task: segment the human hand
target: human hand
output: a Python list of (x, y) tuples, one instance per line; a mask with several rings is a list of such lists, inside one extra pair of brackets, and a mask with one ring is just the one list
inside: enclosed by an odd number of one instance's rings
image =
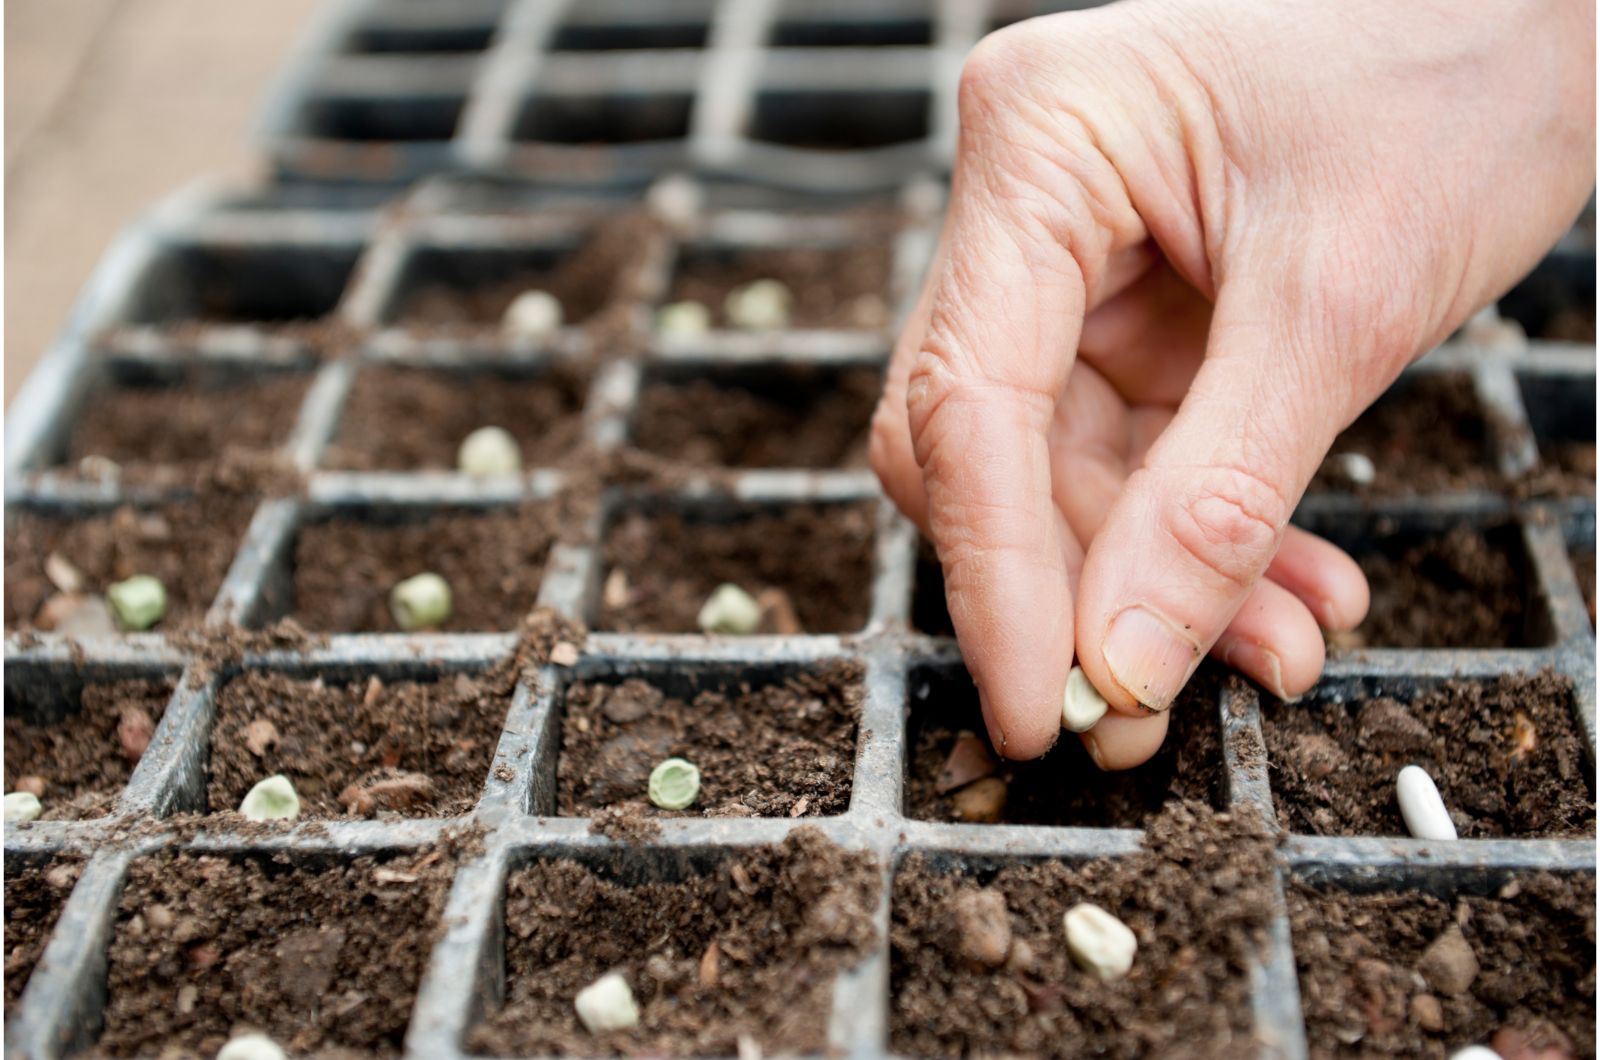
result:
[(1431, 4), (1131, 0), (1111, 7), (1032, 20), (986, 37), (965, 63), (960, 93), (961, 131), (945, 233), (920, 302), (897, 346), (872, 431), (872, 462), (890, 495), (939, 547), (950, 612), (996, 748), (1015, 759), (1041, 755), (1057, 738), (1063, 686), (1074, 655), (1113, 709), (1084, 740), (1102, 768), (1128, 768), (1155, 753), (1166, 731), (1166, 710), (1208, 650), (1284, 698), (1308, 691), (1323, 667), (1322, 630), (1350, 630), (1364, 617), (1368, 590), (1358, 566), (1334, 546), (1287, 524), (1331, 441), (1412, 361), (1512, 284), (1572, 222), (1594, 181), (1594, 5), (1563, 0)]

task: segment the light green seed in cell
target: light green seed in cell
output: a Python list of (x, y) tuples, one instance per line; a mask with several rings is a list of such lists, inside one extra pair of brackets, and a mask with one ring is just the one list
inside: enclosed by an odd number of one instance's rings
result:
[(449, 584), (440, 576), (431, 572), (424, 572), (397, 583), (391, 592), (390, 603), (391, 613), (398, 627), (407, 632), (437, 627), (448, 621), (452, 613), (453, 599)]
[(300, 805), (297, 793), (288, 778), (281, 774), (276, 774), (254, 785), (241, 803), (239, 812), (250, 821), (293, 819), (299, 815)]
[(107, 602), (119, 628), (134, 631), (148, 630), (162, 620), (167, 608), (167, 593), (161, 581), (152, 576), (139, 574), (109, 586), (106, 593)]
[(660, 808), (670, 810), (680, 810), (692, 804), (697, 796), (700, 784), (700, 773), (696, 766), (684, 759), (675, 757), (664, 760), (655, 767), (649, 777), (648, 794), (651, 802)]
[(747, 635), (754, 633), (759, 626), (761, 613), (760, 605), (750, 594), (736, 584), (723, 583), (714, 590), (698, 613), (697, 621), (702, 631), (712, 634)]

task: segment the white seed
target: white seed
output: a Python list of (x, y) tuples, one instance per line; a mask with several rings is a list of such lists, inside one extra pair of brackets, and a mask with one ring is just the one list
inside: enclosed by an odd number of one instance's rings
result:
[(44, 564), (44, 572), (53, 585), (62, 593), (75, 594), (83, 590), (84, 582), (82, 573), (65, 557), (58, 552), (51, 552), (46, 557)]
[(1472, 1045), (1458, 1050), (1450, 1055), (1450, 1060), (1502, 1060), (1500, 1054), (1487, 1046), (1479, 1045)]
[(1064, 728), (1079, 733), (1090, 731), (1108, 711), (1108, 704), (1091, 682), (1081, 667), (1073, 666), (1069, 674), (1063, 695), (1062, 724)]
[(612, 972), (601, 977), (579, 992), (575, 1000), (575, 1007), (580, 1019), (591, 1033), (597, 1034), (615, 1030), (632, 1028), (639, 1023), (639, 1012), (628, 983), (619, 973)]
[(474, 430), (463, 440), (458, 451), (458, 469), (471, 476), (480, 477), (514, 474), (521, 469), (521, 451), (516, 439), (505, 429), (495, 426), (486, 426)]
[(1370, 485), (1376, 480), (1377, 470), (1373, 461), (1364, 454), (1357, 452), (1346, 452), (1333, 455), (1341, 474), (1354, 485)]
[(648, 797), (653, 804), (663, 809), (678, 810), (688, 807), (696, 799), (700, 785), (700, 773), (697, 767), (685, 759), (674, 757), (660, 762), (651, 772), (648, 783)]
[(789, 325), (792, 296), (788, 288), (779, 281), (771, 279), (758, 279), (735, 288), (726, 295), (724, 310), (729, 322), (735, 327), (750, 330), (781, 330)]
[(529, 290), (521, 293), (510, 303), (502, 319), (502, 329), (512, 336), (524, 338), (547, 338), (557, 333), (563, 325), (563, 309), (559, 300), (547, 292), (539, 290)]
[(699, 626), (704, 632), (737, 635), (747, 635), (756, 631), (760, 621), (760, 605), (750, 594), (740, 587), (731, 583), (723, 583), (714, 590), (700, 610), (697, 617)]
[(287, 1060), (287, 1053), (271, 1039), (265, 1035), (257, 1033), (249, 1033), (236, 1036), (228, 1041), (217, 1054), (216, 1060)]
[(37, 820), (42, 812), (42, 805), (39, 798), (30, 792), (16, 791), (5, 795), (3, 800), (4, 806), (4, 823), (24, 823)]
[(163, 584), (153, 576), (140, 574), (109, 586), (106, 593), (107, 601), (118, 626), (123, 629), (136, 631), (147, 630), (159, 622), (166, 612), (167, 594)]
[(657, 330), (661, 335), (679, 338), (694, 337), (706, 334), (711, 328), (711, 315), (709, 309), (699, 301), (687, 300), (663, 305), (657, 312), (656, 324)]
[(453, 602), (450, 586), (441, 576), (431, 572), (423, 572), (395, 584), (390, 597), (390, 611), (398, 627), (407, 632), (440, 626), (450, 618)]
[(693, 222), (700, 209), (702, 196), (698, 186), (685, 176), (675, 174), (662, 177), (647, 192), (647, 204), (658, 218), (670, 226), (680, 229), (688, 228)]
[(293, 819), (298, 816), (300, 807), (298, 796), (291, 782), (281, 774), (276, 774), (256, 784), (247, 794), (240, 805), (239, 813), (251, 821)]
[(1396, 780), (1396, 793), (1401, 814), (1410, 833), (1417, 838), (1440, 841), (1457, 839), (1457, 832), (1441, 796), (1431, 776), (1419, 766), (1407, 765), (1399, 773)]
[(1126, 975), (1132, 967), (1138, 942), (1132, 930), (1107, 911), (1088, 903), (1080, 903), (1067, 911), (1063, 918), (1068, 949), (1076, 963), (1102, 980), (1112, 980)]

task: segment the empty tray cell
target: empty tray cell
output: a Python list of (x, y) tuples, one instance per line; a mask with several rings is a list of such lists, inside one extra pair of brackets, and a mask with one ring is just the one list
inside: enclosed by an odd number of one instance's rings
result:
[(1292, 832), (1320, 835), (1407, 836), (1396, 799), (1395, 779), (1401, 767), (1418, 763), (1434, 780), (1463, 838), (1594, 836), (1595, 816), (1583, 743), (1573, 720), (1571, 679), (1547, 671), (1532, 675), (1510, 675), (1486, 681), (1452, 681), (1422, 688), (1400, 680), (1362, 687), (1324, 683), (1303, 701), (1292, 704), (1264, 700), (1263, 725), (1275, 806), (1280, 823)]
[[(668, 19), (646, 9), (633, 11), (628, 18), (614, 22), (584, 21), (570, 20), (559, 27), (549, 45), (551, 51), (595, 51), (692, 49), (705, 47), (709, 31), (709, 18)], [(580, 8), (572, 13), (581, 17), (585, 12)]]
[(796, 3), (790, 0), (771, 30), (770, 45), (777, 48), (915, 47), (932, 45), (933, 41), (933, 23), (922, 4), (914, 7), (876, 5), (866, 8), (840, 4), (823, 11), (814, 3)]
[[(765, 1055), (824, 1054), (836, 978), (866, 956), (878, 938), (872, 920), (881, 890), (877, 860), (868, 852), (842, 850), (813, 829), (801, 828), (776, 845), (742, 851), (625, 849), (580, 861), (552, 856), (513, 869), (507, 881), (504, 908), (504, 968), (488, 972), (484, 1020), (467, 1034), (467, 1048), (477, 1054), (602, 1056), (621, 1054), (735, 1056), (742, 1038)], [(640, 1014), (637, 1028), (590, 1034), (579, 1021), (573, 1002), (578, 992), (608, 972), (619, 974), (629, 983)]]
[(5, 858), (4, 881), (4, 998), (8, 1009), (16, 1003), (49, 941), (51, 933), (82, 869), (82, 862), (70, 856), (42, 858), (9, 854)]
[(1531, 338), (1592, 344), (1596, 341), (1595, 315), (1596, 301), (1596, 262), (1591, 231), (1587, 249), (1558, 248), (1546, 257), (1521, 281), (1498, 301), (1500, 315), (1516, 320)]
[(147, 747), (176, 687), (171, 677), (114, 680), (105, 675), (89, 680), (79, 667), (69, 672), (14, 664), (7, 667), (5, 700), (4, 785), (6, 792), (29, 791), (41, 799), (43, 820), (79, 820), (109, 815)]
[(1219, 676), (1208, 668), (1195, 678), (1172, 709), (1169, 733), (1160, 751), (1146, 764), (1128, 771), (1102, 772), (1076, 735), (1067, 732), (1045, 757), (1031, 762), (1001, 760), (989, 740), (974, 685), (962, 666), (916, 668), (908, 679), (909, 704), (906, 814), (916, 819), (968, 823), (1140, 828), (1172, 797), (1222, 804), (1224, 780), (1218, 717)]
[(426, 572), (440, 575), (450, 587), (449, 618), (435, 628), (447, 632), (500, 632), (514, 630), (535, 604), (548, 552), (555, 536), (555, 514), (550, 504), (534, 504), (482, 509), (373, 508), (344, 512), (300, 526), (293, 543), (292, 616), (306, 628), (321, 632), (400, 632), (390, 607), (391, 591), (401, 581)]
[(454, 865), (437, 851), (349, 859), (163, 852), (133, 861), (120, 897), (105, 979), (104, 1020), (96, 1052), (113, 1057), (183, 1054), (213, 1056), (241, 1026), (265, 1033), (291, 1054), (399, 1056), (415, 993), (437, 932)]
[(654, 379), (641, 392), (632, 427), (633, 443), (647, 452), (692, 464), (744, 468), (863, 468), (867, 466), (868, 432), (873, 410), (882, 387), (881, 372), (868, 368), (841, 370), (774, 365), (735, 371), (696, 370)]
[(1518, 379), (1528, 418), (1538, 444), (1542, 468), (1530, 475), (1530, 484), (1537, 492), (1564, 495), (1594, 495), (1596, 479), (1596, 412), (1594, 378), (1592, 374), (1572, 374), (1522, 373)]
[(1376, 494), (1416, 494), (1496, 488), (1501, 482), (1491, 459), (1488, 427), (1469, 375), (1452, 373), (1405, 375), (1336, 439), (1310, 487), (1311, 492), (1343, 491)]
[(465, 103), (464, 97), (451, 95), (436, 97), (329, 96), (311, 99), (305, 106), (302, 116), (304, 134), (314, 139), (363, 142), (438, 142), (451, 140)]
[(147, 509), (126, 506), (110, 511), (77, 514), (56, 510), (18, 510), (8, 520), (5, 565), (5, 617), (8, 630), (57, 631), (75, 636), (107, 635), (114, 632), (101, 598), (110, 585), (142, 573), (162, 582), (168, 599), (164, 616), (154, 628), (158, 632), (186, 631), (199, 627), (231, 564), (254, 505), (249, 500), (212, 495), (201, 501)]
[(418, 673), (407, 674), (343, 673), (308, 675), (249, 670), (230, 679), (219, 692), (210, 745), (207, 797), (211, 812), (235, 811), (254, 784), (276, 773), (289, 777), (299, 797), (301, 817), (444, 817), (469, 813), (482, 792), (511, 696), (509, 683), (495, 675)]
[(875, 503), (861, 502), (760, 507), (701, 504), (680, 509), (657, 505), (627, 509), (614, 515), (604, 541), (605, 583), (601, 600), (600, 628), (619, 631), (680, 633), (699, 632), (698, 614), (713, 591), (726, 582), (742, 588), (762, 605), (759, 632), (789, 634), (851, 633), (863, 629), (871, 612)]
[[(1177, 803), (1156, 819), (1143, 847), (1130, 855), (1089, 860), (972, 859), (950, 854), (909, 854), (895, 874), (892, 894), (890, 1048), (902, 1056), (1246, 1056), (1258, 1051), (1251, 1004), (1250, 969), (1257, 962), (1274, 895), (1271, 840), (1241, 829), (1238, 822), (1191, 803)], [(1104, 981), (1073, 964), (1063, 937), (1063, 914), (1080, 903), (1093, 904), (1123, 922), (1137, 937), (1137, 949), (1127, 975)]]
[(930, 93), (919, 89), (773, 90), (759, 92), (755, 98), (749, 133), (752, 140), (804, 149), (841, 151), (877, 148), (924, 140), (930, 133)]
[(700, 769), (699, 794), (682, 815), (721, 817), (838, 815), (848, 808), (862, 688), (859, 664), (840, 663), (813, 669), (684, 667), (648, 671), (620, 670), (568, 685), (562, 699), (562, 737), (558, 768), (558, 802), (563, 816), (586, 816), (609, 808), (633, 815), (662, 815), (646, 794), (652, 768), (668, 757), (682, 757)]
[(777, 280), (790, 291), (789, 326), (804, 329), (882, 329), (890, 322), (889, 284), (893, 232), (886, 222), (863, 221), (863, 241), (842, 247), (773, 247), (694, 244), (682, 248), (672, 279), (667, 302), (695, 301), (709, 308), (718, 328), (731, 327), (725, 304), (731, 291), (757, 280)]
[(330, 314), (338, 305), (361, 248), (350, 246), (177, 244), (158, 255), (136, 285), (126, 310), (126, 322), (137, 324), (167, 324), (186, 322), (229, 325), (252, 324), (278, 325), (316, 321)]
[(600, 94), (537, 94), (523, 105), (512, 131), (513, 140), (574, 145), (597, 144), (622, 144), (683, 139), (688, 136), (692, 96), (688, 93), (660, 92), (637, 94), (619, 92)]
[(368, 366), (359, 373), (343, 411), (338, 432), (321, 462), (328, 467), (361, 470), (456, 470), (461, 443), (475, 430), (492, 426), (506, 430), (517, 440), (524, 468), (552, 464), (572, 452), (583, 439), (583, 403), (588, 380), (585, 372), (559, 365), (543, 371), (466, 370)]
[[(1287, 896), (1300, 993), (1312, 1057), (1445, 1056), (1467, 1046), (1492, 1043), (1503, 1056), (1592, 1056), (1595, 1048), (1595, 890), (1593, 874), (1528, 873), (1484, 884), (1446, 878), (1400, 886), (1381, 880), (1353, 880), (1348, 889), (1330, 881), (1290, 880)], [(1512, 1050), (1509, 1035), (1557, 1049)]]
[(935, 548), (929, 540), (918, 538), (911, 610), (912, 628), (917, 632), (935, 636), (951, 637), (955, 635), (952, 619), (948, 611), (943, 571)]

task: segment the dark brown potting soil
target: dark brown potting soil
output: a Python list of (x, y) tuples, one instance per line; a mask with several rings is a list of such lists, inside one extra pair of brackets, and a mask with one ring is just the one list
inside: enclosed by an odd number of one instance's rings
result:
[(914, 631), (936, 636), (954, 636), (953, 621), (948, 610), (943, 572), (936, 550), (930, 541), (919, 538), (917, 552), (911, 608), (911, 622)]
[[(617, 682), (579, 682), (566, 691), (558, 775), (560, 813), (573, 817), (612, 807), (653, 816), (821, 816), (842, 813), (848, 807), (862, 689), (859, 665), (837, 664), (816, 673), (799, 673), (776, 680), (720, 682), (689, 697), (669, 695), (640, 677)], [(688, 759), (700, 769), (701, 785), (697, 800), (685, 811), (663, 811), (648, 801), (649, 772), (662, 760), (674, 756)]]
[(165, 632), (198, 628), (220, 588), (253, 510), (250, 502), (232, 497), (211, 496), (195, 502), (146, 511), (129, 507), (86, 518), (62, 518), (35, 512), (18, 513), (8, 529), (5, 566), (5, 625), (12, 630), (34, 630), (41, 606), (58, 591), (44, 572), (47, 558), (54, 551), (82, 573), (85, 592), (102, 593), (110, 584), (139, 573), (157, 577), (167, 589), (167, 613), (155, 630)]
[(1540, 445), (1541, 462), (1559, 475), (1560, 488), (1550, 491), (1568, 495), (1594, 495), (1597, 469), (1596, 458), (1596, 446), (1594, 441), (1560, 440), (1544, 440)]
[[(1169, 733), (1159, 752), (1147, 763), (1130, 771), (1104, 772), (1096, 766), (1077, 735), (1064, 731), (1056, 746), (1042, 758), (1028, 762), (1003, 761), (995, 755), (982, 718), (975, 687), (963, 673), (959, 679), (915, 674), (911, 677), (912, 710), (909, 728), (911, 750), (906, 789), (907, 815), (917, 819), (952, 822), (965, 821), (962, 777), (992, 785), (996, 778), (1004, 785), (1003, 806), (997, 824), (1143, 828), (1173, 797), (1220, 804), (1223, 771), (1217, 703), (1222, 677), (1209, 667), (1196, 677), (1172, 708)], [(952, 750), (963, 736), (981, 745), (983, 766), (951, 777), (945, 772)]]
[(231, 680), (222, 691), (212, 735), (208, 779), (208, 805), (213, 812), (236, 810), (253, 785), (278, 772), (290, 778), (300, 799), (302, 817), (386, 816), (437, 817), (469, 813), (482, 791), (510, 700), (493, 685), (466, 674), (448, 675), (434, 681), (385, 683), (375, 677), (343, 684), (297, 679), (281, 673), (249, 672)]
[[(959, 868), (912, 853), (895, 876), (892, 913), (891, 1049), (904, 1056), (1250, 1056), (1260, 1051), (1252, 1031), (1249, 968), (1260, 953), (1272, 902), (1272, 841), (1257, 828), (1196, 803), (1175, 800), (1153, 820), (1142, 850), (1129, 857), (1100, 859), (1076, 865), (1054, 860), (1006, 863), (997, 873)], [(1063, 942), (1062, 914), (1080, 902), (1094, 903), (1123, 921), (1139, 937), (1135, 963), (1126, 978), (1105, 982), (1074, 966)], [(995, 916), (980, 934), (956, 917), (983, 890), (1004, 896), (1005, 924)], [(969, 956), (981, 939), (1000, 962), (992, 968)]]
[[(1311, 1056), (1318, 1058), (1392, 1056), (1442, 1058), (1470, 1044), (1488, 1044), (1498, 1032), (1508, 1027), (1552, 1044), (1565, 1041), (1566, 1052), (1517, 1054), (1531, 1056), (1593, 1056), (1595, 1048), (1595, 888), (1592, 874), (1527, 874), (1515, 879), (1490, 898), (1465, 893), (1449, 901), (1421, 892), (1351, 893), (1294, 881), (1287, 891), (1293, 941)], [(1425, 950), (1455, 925), (1475, 956), (1479, 969), (1466, 988), (1450, 994), (1462, 984), (1426, 976)]]
[(1355, 633), (1354, 644), (1371, 647), (1498, 647), (1527, 645), (1523, 582), (1508, 550), (1514, 530), (1507, 527), (1486, 532), (1461, 524), (1444, 534), (1355, 555), (1372, 588), (1368, 616)]
[(729, 327), (725, 311), (726, 296), (736, 288), (758, 279), (776, 279), (791, 292), (790, 326), (794, 328), (878, 329), (890, 323), (889, 291), (891, 238), (886, 227), (880, 240), (844, 248), (780, 248), (690, 252), (681, 258), (672, 278), (668, 302), (687, 300), (700, 302), (710, 310), (716, 327)]
[[(570, 861), (539, 862), (510, 874), (506, 896), (505, 997), (467, 1037), (471, 1051), (496, 1055), (737, 1055), (742, 1037), (765, 1055), (824, 1052), (835, 978), (864, 957), (878, 936), (871, 919), (881, 891), (876, 860), (869, 852), (846, 852), (812, 829), (802, 827), (776, 846), (761, 847), (686, 878), (670, 879), (650, 873), (650, 882), (623, 884), (612, 874)], [(641, 1014), (638, 1028), (592, 1035), (579, 1022), (572, 1002), (579, 991), (608, 972), (620, 972), (630, 984)]]
[(64, 905), (81, 872), (82, 863), (70, 857), (60, 857), (46, 863), (22, 866), (20, 859), (9, 859), (4, 876), (4, 997), (8, 1008), (19, 998), (46, 946)]
[(397, 367), (366, 368), (357, 378), (342, 416), (339, 432), (322, 462), (332, 468), (363, 470), (456, 470), (460, 444), (471, 432), (486, 426), (501, 427), (518, 441), (525, 468), (550, 464), (570, 453), (581, 441), (586, 378), (576, 371), (554, 370), (535, 377)]
[(642, 390), (633, 427), (634, 444), (648, 452), (689, 463), (743, 468), (788, 467), (824, 468), (867, 466), (868, 426), (881, 384), (879, 372), (863, 369), (823, 381), (800, 371), (764, 381), (758, 389), (700, 379), (682, 383), (655, 383)]
[(309, 630), (329, 632), (398, 632), (389, 608), (389, 593), (399, 581), (429, 570), (443, 577), (452, 590), (452, 612), (442, 631), (512, 631), (535, 604), (548, 552), (555, 536), (555, 512), (547, 503), (476, 511), (453, 509), (429, 513), (419, 521), (384, 522), (337, 519), (301, 527), (294, 548), (293, 617)]
[(764, 590), (777, 589), (786, 593), (804, 633), (852, 633), (864, 628), (870, 613), (874, 531), (874, 505), (863, 504), (803, 505), (743, 513), (731, 522), (692, 519), (671, 511), (628, 511), (619, 517), (606, 535), (604, 551), (608, 580), (600, 626), (608, 630), (650, 632), (699, 632), (696, 616), (712, 591), (723, 583), (734, 583), (758, 598)]
[(1487, 681), (1451, 681), (1408, 700), (1380, 697), (1348, 702), (1263, 703), (1263, 721), (1276, 809), (1283, 827), (1302, 834), (1407, 836), (1395, 797), (1395, 776), (1405, 764), (1420, 764), (1433, 777), (1462, 838), (1593, 836), (1595, 815), (1581, 739), (1571, 715), (1571, 680), (1548, 671), (1529, 676), (1510, 675)]
[(112, 810), (173, 694), (174, 682), (161, 680), (130, 680), (84, 686), (78, 711), (56, 722), (33, 724), (14, 714), (5, 718), (5, 788), (13, 792), (23, 777), (42, 778), (46, 788), (40, 796), (44, 820), (79, 820), (103, 816)]
[(284, 858), (255, 860), (165, 852), (134, 861), (120, 901), (109, 957), (105, 1025), (97, 1049), (110, 1056), (155, 1055), (171, 1049), (211, 1056), (236, 1032), (248, 1027), (266, 1034), (291, 1054), (399, 1055), (416, 989), (436, 935), (454, 864), (445, 850), (437, 849), (383, 861), (369, 856), (328, 866), (295, 865)]
[[(1311, 492), (1356, 492), (1366, 494), (1422, 493), (1498, 488), (1501, 482), (1490, 458), (1487, 424), (1469, 375), (1444, 374), (1408, 378), (1402, 389), (1385, 396), (1338, 436), (1309, 488)], [(1357, 485), (1343, 472), (1339, 454), (1358, 453), (1371, 459), (1377, 476), (1370, 485)]]
[(1591, 549), (1579, 549), (1571, 552), (1571, 558), (1579, 589), (1586, 604), (1592, 629), (1596, 620), (1596, 575), (1595, 552)]

